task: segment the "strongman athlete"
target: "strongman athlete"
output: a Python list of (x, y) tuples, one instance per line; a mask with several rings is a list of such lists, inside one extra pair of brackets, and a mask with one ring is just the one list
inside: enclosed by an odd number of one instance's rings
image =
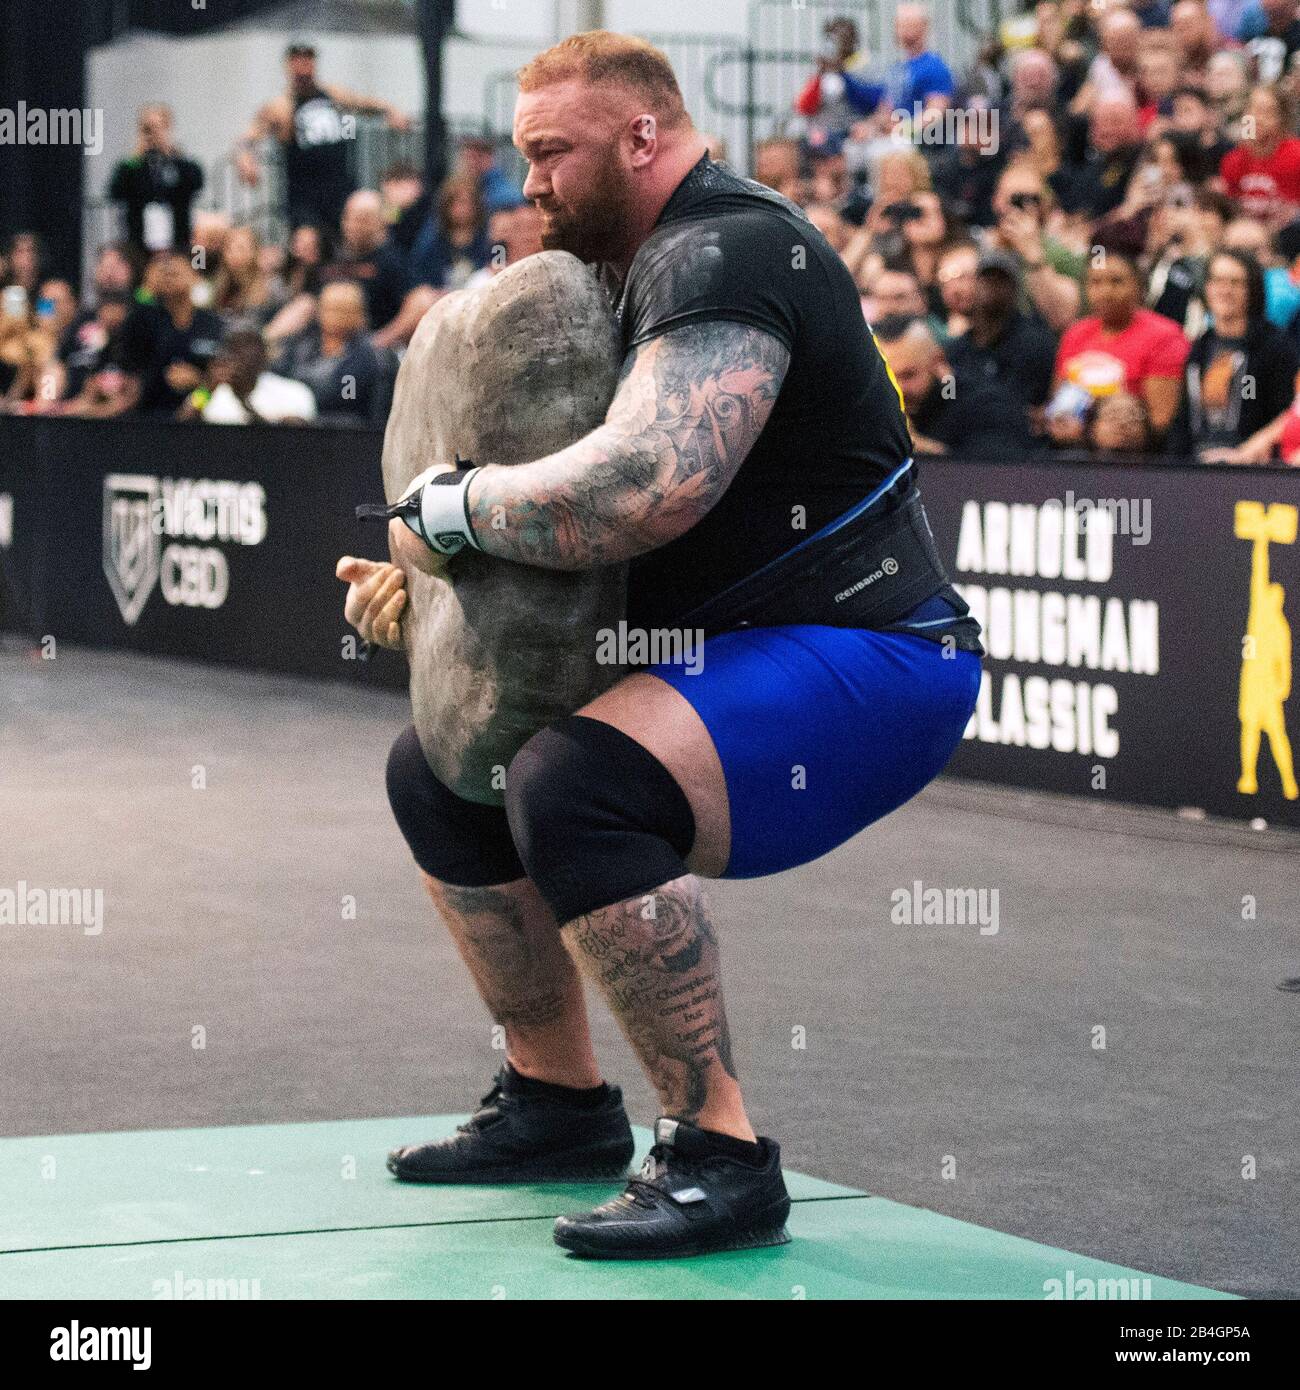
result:
[[(398, 1179), (428, 1182), (560, 1181), (624, 1176), (634, 1145), (618, 1088), (605, 1084), (591, 1046), (576, 960), (599, 986), (658, 1093), (662, 1111), (646, 1165), (615, 1200), (556, 1222), (556, 1243), (582, 1256), (624, 1257), (691, 1254), (785, 1242), (789, 1205), (775, 1141), (755, 1136), (741, 1098), (720, 987), (719, 954), (699, 878), (765, 876), (818, 858), (906, 801), (943, 769), (974, 707), (980, 675), (978, 628), (945, 578), (918, 503), (901, 400), (864, 323), (851, 274), (797, 206), (707, 158), (666, 58), (640, 39), (597, 31), (567, 38), (522, 70), (513, 138), (531, 166), (524, 192), (542, 211), (545, 244), (596, 265), (611, 295), (627, 354), (604, 425), (557, 454), (518, 466), (448, 467), (414, 486), (393, 529), (399, 559), (434, 571), (465, 544), (506, 562), (569, 570), (630, 560), (628, 625), (643, 629), (703, 630), (703, 669), (652, 664), (531, 738), (508, 767), (504, 809), (463, 802), (433, 778), (411, 728), (395, 742), (388, 765), (389, 799), (426, 884), (507, 1044), (506, 1064), (478, 1110), (451, 1140), (401, 1147), (388, 1160)], [(367, 639), (397, 646), (404, 577), (394, 566), (344, 559), (348, 617)]]

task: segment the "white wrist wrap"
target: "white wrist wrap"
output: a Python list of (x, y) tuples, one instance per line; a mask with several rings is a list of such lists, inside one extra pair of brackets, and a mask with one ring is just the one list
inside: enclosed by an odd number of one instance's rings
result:
[(444, 555), (454, 554), (467, 545), (479, 550), (470, 521), (467, 498), (468, 486), (478, 468), (451, 471), (444, 470), (431, 476), (425, 475), (417, 478), (408, 493), (421, 488), (420, 516), (404, 518), (409, 526), (432, 549)]

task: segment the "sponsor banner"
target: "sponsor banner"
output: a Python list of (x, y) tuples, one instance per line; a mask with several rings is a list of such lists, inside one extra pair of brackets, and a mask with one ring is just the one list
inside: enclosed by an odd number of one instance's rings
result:
[[(1300, 736), (1300, 700), (1292, 698), (1293, 626), (1300, 603), (1300, 470), (1162, 465), (1108, 466), (1047, 461), (997, 464), (924, 458), (920, 476), (927, 509), (944, 561), (985, 628), (986, 674), (977, 709), (949, 771), (965, 777), (1300, 826), (1291, 741)], [(381, 498), (381, 434), (369, 431), (0, 418), (0, 622), (34, 635), (316, 676), (404, 685), (405, 661), (391, 653), (364, 654), (342, 615), (343, 587), (332, 575), (339, 554), (383, 555), (384, 529), (355, 520), (355, 503)]]
[[(0, 420), (0, 459), (22, 458), (27, 479), (38, 478), (43, 500), (27, 522), (15, 517), (14, 544), (46, 555), (35, 597), (24, 589), (22, 620), (8, 625), (66, 640), (332, 678), (405, 684), (405, 662), (396, 654), (366, 651), (341, 614), (345, 588), (332, 574), (340, 554), (387, 555), (386, 532), (353, 517), (357, 501), (382, 499), (380, 460), (382, 435), (369, 431), (246, 426), (237, 428), (134, 421), (44, 421)], [(1, 494), (10, 469), (0, 466)]]
[(35, 616), (41, 601), (40, 582), (44, 569), (43, 561), (45, 496), (42, 472), (36, 463), (38, 455), (28, 436), (34, 433), (9, 428), (14, 422), (0, 420), (0, 628), (33, 633)]
[(1300, 608), (1300, 471), (1278, 468), (1213, 468), (1190, 465), (1115, 466), (1049, 462), (994, 464), (927, 459), (921, 469), (922, 492), (938, 543), (955, 582), (983, 625), (988, 656), (979, 705), (948, 771), (957, 775), (1103, 798), (1203, 809), (1209, 813), (1300, 826), (1292, 741), (1300, 735), (1300, 700), (1291, 698), (1294, 620)]

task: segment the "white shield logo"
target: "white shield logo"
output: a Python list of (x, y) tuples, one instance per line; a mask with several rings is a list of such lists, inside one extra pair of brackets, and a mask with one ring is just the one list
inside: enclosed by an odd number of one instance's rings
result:
[(155, 476), (111, 474), (104, 479), (103, 568), (125, 623), (134, 625), (159, 576), (161, 541), (152, 524), (160, 486)]

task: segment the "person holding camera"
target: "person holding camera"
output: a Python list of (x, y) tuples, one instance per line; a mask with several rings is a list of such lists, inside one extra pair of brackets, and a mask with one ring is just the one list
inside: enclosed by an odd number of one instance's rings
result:
[(0, 413), (29, 411), (56, 400), (61, 393), (62, 373), (55, 354), (55, 336), (39, 318), (24, 286), (10, 283), (0, 293)]
[(1036, 311), (1054, 333), (1062, 334), (1078, 315), (1081, 298), (1079, 282), (1084, 259), (1044, 231), (1051, 199), (1041, 174), (1031, 159), (1021, 156), (1010, 162), (1001, 177), (992, 203), (997, 221), (984, 238), (984, 249), (1007, 251), (1019, 262), (1022, 287), (1020, 309)]
[(124, 214), (127, 245), (142, 255), (149, 251), (178, 248), (186, 249), (190, 247), (192, 207), (205, 181), (200, 165), (180, 152), (174, 138), (172, 111), (166, 105), (155, 103), (144, 107), (139, 115), (137, 148), (132, 156), (118, 163), (109, 181), (108, 198), (120, 206)]
[(845, 247), (842, 256), (859, 287), (870, 283), (886, 261), (902, 256), (907, 248), (902, 229), (906, 222), (919, 219), (921, 215), (915, 208), (915, 200), (919, 194), (932, 192), (930, 169), (923, 155), (916, 148), (892, 148), (880, 157), (872, 173), (870, 188), (870, 209), (862, 223)]

